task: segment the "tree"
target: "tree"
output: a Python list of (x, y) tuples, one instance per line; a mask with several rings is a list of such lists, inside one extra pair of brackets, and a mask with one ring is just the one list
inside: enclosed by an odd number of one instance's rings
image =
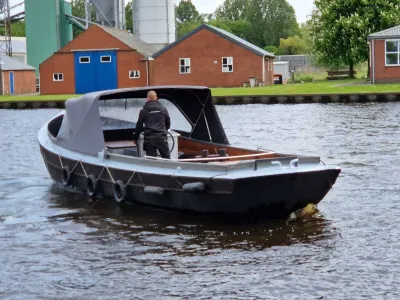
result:
[(247, 16), (249, 5), (249, 1), (247, 0), (225, 0), (223, 4), (220, 5), (217, 9), (215, 13), (217, 19), (233, 21), (240, 20), (244, 20), (248, 17)]
[(280, 38), (286, 38), (299, 34), (299, 26), (297, 22), (294, 8), (285, 0), (250, 0), (249, 2), (248, 15), (247, 20), (252, 26), (250, 41), (263, 48), (268, 45), (279, 46)]
[(280, 55), (295, 55), (304, 54), (305, 47), (305, 43), (300, 37), (296, 35), (297, 36), (286, 38), (288, 39), (280, 39), (279, 54)]
[(126, 30), (129, 30), (132, 34), (133, 32), (133, 23), (132, 6), (132, 2), (131, 2), (127, 4), (125, 8), (126, 27)]
[[(23, 20), (11, 24), (11, 33), (13, 37), (24, 37), (26, 36), (25, 29), (25, 21)], [(0, 29), (0, 35), (4, 36), (5, 31), (3, 26)]]
[[(85, 0), (72, 0), (72, 15), (79, 18), (84, 19), (86, 14), (85, 11)], [(73, 36), (74, 38), (79, 35), (79, 34), (83, 31), (75, 26), (73, 26)], [(91, 16), (92, 21), (94, 18), (95, 20), (96, 13), (95, 9), (92, 5)]]
[(191, 2), (187, 1), (181, 1), (178, 6), (175, 7), (176, 29), (178, 39), (183, 36), (197, 27), (203, 23), (202, 15), (198, 12), (196, 8)]
[(310, 54), (313, 52), (311, 35), (310, 32), (311, 24), (310, 26), (310, 21), (307, 21), (307, 22), (300, 24), (300, 36), (304, 42), (304, 51), (303, 49), (304, 54)]
[(195, 23), (189, 22), (185, 22), (181, 24), (180, 23), (177, 27), (177, 38), (179, 38), (183, 37), (183, 36), (197, 28), (197, 27), (201, 25), (201, 22), (193, 22)]
[(367, 38), (369, 34), (389, 28), (398, 24), (398, 20), (400, 16), (400, 0), (364, 0), (360, 1), (342, 0), (315, 0), (315, 9), (312, 14), (312, 18), (310, 23), (311, 29), (311, 35), (316, 56), (319, 61), (331, 66), (338, 66), (345, 63), (349, 68), (350, 76), (354, 78), (354, 67), (357, 63), (364, 62), (369, 58), (369, 49), (367, 43)]
[(197, 22), (202, 19), (201, 18), (200, 14), (197, 10), (195, 6), (189, 1), (181, 1), (179, 4), (175, 9), (176, 19), (177, 24), (180, 24), (188, 22), (193, 23)]
[(279, 55), (279, 51), (278, 47), (274, 46), (268, 46), (263, 49), (266, 51), (267, 51), (272, 54)]

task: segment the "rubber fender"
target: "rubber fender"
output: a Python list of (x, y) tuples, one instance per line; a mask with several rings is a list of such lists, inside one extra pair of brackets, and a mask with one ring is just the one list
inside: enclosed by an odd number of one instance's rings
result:
[(64, 166), (62, 169), (62, 182), (64, 186), (69, 186), (71, 182), (71, 175), (72, 175), (69, 167), (68, 166)]
[(97, 180), (95, 176), (93, 175), (89, 175), (87, 178), (87, 186), (86, 190), (88, 195), (91, 197), (95, 197), (97, 195), (98, 191), (97, 184)]
[(144, 192), (148, 194), (160, 195), (160, 196), (164, 194), (164, 189), (160, 187), (151, 186), (147, 186), (144, 188)]
[(114, 184), (113, 188), (114, 200), (115, 198), (116, 202), (121, 203), (125, 201), (126, 199), (126, 187), (123, 181), (119, 180), (117, 180)]
[(187, 192), (203, 192), (205, 189), (205, 184), (201, 182), (195, 182), (193, 183), (188, 183), (183, 185), (183, 190)]

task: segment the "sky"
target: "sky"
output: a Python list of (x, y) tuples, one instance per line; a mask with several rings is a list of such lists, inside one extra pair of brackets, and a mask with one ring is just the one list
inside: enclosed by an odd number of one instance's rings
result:
[[(295, 9), (298, 22), (302, 22), (306, 21), (308, 15), (310, 15), (312, 11), (313, 7), (313, 0), (287, 0), (294, 8)], [(221, 4), (225, 0), (192, 0), (192, 2), (196, 7), (199, 11), (201, 13), (210, 13), (214, 12), (217, 6)]]
[[(306, 21), (308, 15), (310, 15), (313, 8), (313, 0), (287, 0), (294, 8), (296, 12), (297, 19), (299, 23)], [(196, 7), (200, 13), (211, 13), (215, 11), (216, 7), (224, 2), (224, 0), (192, 0), (192, 2)], [(10, 5), (13, 5), (22, 2), (22, 0), (10, 0)], [(17, 9), (13, 10), (13, 14), (21, 10), (21, 6)], [(125, 0), (127, 2), (131, 0)], [(177, 3), (180, 0), (176, 0)]]

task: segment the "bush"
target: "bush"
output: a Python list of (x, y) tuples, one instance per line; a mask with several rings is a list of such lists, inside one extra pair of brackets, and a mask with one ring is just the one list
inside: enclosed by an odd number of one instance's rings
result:
[[(314, 77), (312, 75), (306, 74), (295, 74), (295, 82), (293, 83), (309, 83), (314, 82)], [(293, 82), (290, 78), (288, 81), (288, 84), (292, 84)]]

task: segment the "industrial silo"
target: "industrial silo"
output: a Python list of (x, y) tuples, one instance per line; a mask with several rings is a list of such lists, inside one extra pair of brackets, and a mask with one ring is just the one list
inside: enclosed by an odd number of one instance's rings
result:
[(126, 24), (125, 11), (125, 0), (92, 0), (90, 3), (95, 6), (96, 14), (96, 22), (102, 25), (109, 27), (113, 27), (121, 29), (125, 29)]
[(38, 5), (39, 0), (25, 0), (25, 20), (27, 48), (27, 56), (28, 64), (36, 68), (38, 73), (39, 65), (50, 56), (72, 40), (72, 28), (65, 16), (65, 14), (72, 15), (72, 7), (70, 1), (58, 0), (40, 0), (40, 5)]
[(175, 13), (174, 0), (133, 0), (133, 11), (134, 33), (138, 38), (151, 45), (156, 49), (160, 49), (175, 41)]

